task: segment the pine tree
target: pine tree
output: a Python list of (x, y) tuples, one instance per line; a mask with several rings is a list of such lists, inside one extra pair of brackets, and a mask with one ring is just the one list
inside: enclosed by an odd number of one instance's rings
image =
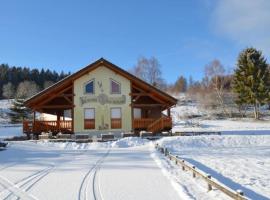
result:
[(11, 121), (11, 123), (19, 123), (23, 121), (23, 119), (28, 118), (29, 114), (29, 109), (27, 109), (24, 105), (24, 99), (14, 99), (12, 103), (12, 107), (10, 108), (11, 112), (9, 114)]
[(259, 119), (259, 113), (260, 106), (265, 104), (269, 102), (270, 96), (270, 75), (269, 68), (263, 55), (261, 51), (259, 51), (254, 48), (247, 48), (241, 52), (238, 58), (237, 64), (237, 68), (235, 69), (233, 81), (233, 89), (237, 96), (236, 102), (239, 106), (248, 105), (254, 105), (254, 115), (255, 119)]

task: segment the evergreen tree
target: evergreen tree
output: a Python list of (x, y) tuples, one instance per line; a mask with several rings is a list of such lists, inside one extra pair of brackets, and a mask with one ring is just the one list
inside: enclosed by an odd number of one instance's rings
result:
[(11, 123), (19, 123), (23, 121), (23, 119), (28, 118), (29, 114), (30, 111), (24, 106), (24, 99), (14, 99), (12, 103), (12, 107), (10, 108), (11, 112), (9, 112), (10, 120), (11, 118)]
[(260, 106), (265, 104), (269, 102), (270, 96), (270, 75), (269, 68), (264, 57), (261, 52), (253, 48), (247, 48), (241, 52), (238, 58), (237, 64), (237, 68), (235, 69), (233, 81), (233, 89), (237, 96), (236, 103), (241, 106), (248, 104), (254, 106), (254, 115), (255, 119), (259, 119), (259, 113)]
[(56, 82), (62, 79), (68, 75), (70, 75), (63, 72), (60, 73), (60, 74), (55, 71), (40, 69), (42, 70), (35, 69), (31, 69), (27, 67), (16, 67), (14, 66), (12, 67), (6, 64), (0, 64), (0, 99), (6, 97), (3, 93), (3, 86), (11, 82), (14, 87), (14, 90), (17, 90), (20, 83), (27, 81), (29, 82), (33, 82), (37, 84), (38, 88), (42, 89), (44, 85), (47, 81), (55, 83)]

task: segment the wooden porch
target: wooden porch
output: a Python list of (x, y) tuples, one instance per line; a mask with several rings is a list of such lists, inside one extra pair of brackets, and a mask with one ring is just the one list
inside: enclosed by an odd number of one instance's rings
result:
[[(23, 132), (26, 133), (36, 133), (38, 134), (42, 132), (46, 132), (59, 133), (59, 132), (66, 133), (72, 133), (72, 120), (58, 120), (44, 121), (38, 120), (32, 121), (26, 120), (24, 121), (23, 122)], [(143, 118), (133, 119), (133, 126), (134, 130), (144, 130), (155, 133), (156, 132), (161, 131), (170, 130), (172, 126), (172, 121), (171, 117), (163, 116), (162, 117), (157, 119), (151, 118)], [(116, 124), (112, 124), (113, 127)]]
[(171, 117), (165, 116), (163, 116), (157, 119), (153, 118), (145, 118), (133, 119), (133, 129), (136, 131), (144, 130), (155, 133), (163, 131), (166, 131), (171, 130), (172, 126), (172, 121)]
[(39, 134), (43, 132), (48, 132), (57, 133), (61, 132), (62, 133), (72, 133), (72, 120), (62, 121), (64, 120), (47, 121), (43, 121), (39, 120), (31, 121), (26, 120), (24, 121), (23, 122), (23, 132), (26, 133), (34, 133)]

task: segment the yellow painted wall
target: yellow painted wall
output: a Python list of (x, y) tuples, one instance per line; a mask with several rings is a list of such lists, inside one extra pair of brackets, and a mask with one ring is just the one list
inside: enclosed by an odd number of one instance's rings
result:
[[(108, 131), (129, 131), (132, 129), (131, 114), (131, 109), (130, 105), (131, 101), (130, 92), (130, 81), (104, 66), (100, 66), (100, 67), (79, 78), (74, 81), (74, 102), (75, 106), (74, 111), (74, 133), (86, 133), (95, 132), (99, 131), (99, 126), (102, 125), (102, 120), (109, 125), (109, 129), (105, 130), (101, 130), (101, 132)], [(82, 104), (81, 103), (80, 97), (84, 97), (86, 96), (91, 97), (95, 97), (101, 94), (102, 92), (97, 82), (102, 83), (103, 88), (103, 92), (110, 97), (120, 97), (125, 94), (126, 100), (125, 104), (108, 104), (102, 105), (98, 102), (94, 102)], [(115, 107), (121, 107), (122, 117), (122, 130), (115, 129), (111, 129), (111, 123), (110, 125), (111, 117), (111, 108)], [(88, 129), (84, 129), (84, 108), (95, 108), (95, 130)], [(112, 79), (120, 83), (121, 83), (121, 94), (110, 94), (110, 79)], [(95, 94), (84, 94), (84, 84), (93, 79), (95, 80), (94, 88)]]

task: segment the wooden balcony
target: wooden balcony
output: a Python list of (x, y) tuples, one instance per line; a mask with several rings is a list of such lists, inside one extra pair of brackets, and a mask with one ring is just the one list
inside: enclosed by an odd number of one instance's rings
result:
[(133, 128), (138, 130), (146, 130), (151, 132), (156, 133), (160, 131), (166, 130), (170, 130), (172, 127), (172, 121), (171, 117), (163, 116), (162, 117), (157, 119), (151, 118), (146, 118), (134, 119), (133, 122)]
[(65, 121), (60, 120), (56, 121), (42, 121), (36, 120), (34, 121), (23, 121), (23, 132), (26, 133), (32, 133), (51, 132), (56, 133), (60, 132), (67, 133), (71, 133), (72, 131), (72, 122), (71, 120)]
[(136, 129), (144, 129), (146, 130), (149, 125), (155, 121), (155, 119), (153, 118), (136, 118), (138, 119), (134, 119), (133, 122), (133, 128)]

